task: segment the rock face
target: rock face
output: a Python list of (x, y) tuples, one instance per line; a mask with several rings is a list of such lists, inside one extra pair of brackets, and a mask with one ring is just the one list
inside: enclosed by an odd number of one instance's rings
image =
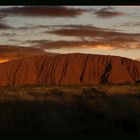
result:
[(10, 85), (11, 86), (29, 84), (36, 84), (59, 85), (76, 85), (74, 84), (81, 85), (88, 85), (104, 83), (120, 84), (127, 83), (134, 83), (140, 80), (140, 62), (136, 61), (126, 58), (114, 56), (97, 55), (85, 54), (81, 54), (77, 53), (75, 54), (65, 54), (47, 55), (37, 56), (16, 60), (15, 60), (3, 63), (0, 64), (0, 86), (6, 86)]

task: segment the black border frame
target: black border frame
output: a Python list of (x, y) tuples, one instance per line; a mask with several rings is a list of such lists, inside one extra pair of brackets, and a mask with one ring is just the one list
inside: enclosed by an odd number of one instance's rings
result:
[(131, 5), (129, 6), (134, 5), (140, 5), (140, 1), (138, 0), (1, 0), (0, 3), (0, 5), (26, 5), (24, 6), (29, 5), (41, 5), (39, 6), (48, 5)]
[[(114, 5), (125, 6), (125, 5), (129, 6), (140, 5), (140, 0), (1, 0), (0, 3), (0, 5), (5, 5), (3, 6), (11, 5), (15, 6), (17, 5), (30, 6), (34, 6), (38, 5), (36, 6), (55, 5), (74, 5), (78, 6), (83, 5), (81, 6), (92, 5), (90, 6), (95, 5), (99, 6), (102, 5)], [(54, 137), (50, 136), (38, 136), (32, 137), (20, 135), (20, 137), (16, 137), (18, 139), (24, 137), (22, 138), (27, 138), (27, 137), (31, 139), (38, 138), (39, 138), (39, 139), (43, 137), (46, 138), (57, 138), (57, 139), (61, 138), (65, 138), (67, 139), (68, 137), (72, 139), (74, 138), (78, 139), (79, 138), (75, 136), (73, 137), (72, 135), (72, 137), (68, 135), (66, 136), (60, 136), (62, 137), (56, 136)], [(113, 140), (117, 136), (120, 138), (122, 137), (123, 138), (121, 134), (121, 136), (119, 135), (115, 135), (112, 137), (113, 136), (107, 135), (95, 135), (93, 136), (89, 136), (92, 138), (101, 138), (101, 136), (104, 140), (106, 138), (104, 137), (112, 139), (113, 138)], [(81, 138), (85, 138), (88, 139), (87, 135), (86, 137), (81, 136)], [(130, 136), (126, 135), (125, 136), (125, 137), (130, 138), (131, 138)], [(135, 138), (135, 134), (132, 138), (134, 139)], [(12, 138), (10, 135), (10, 139)], [(15, 138), (15, 136), (13, 137)], [(9, 138), (8, 136), (7, 138)]]

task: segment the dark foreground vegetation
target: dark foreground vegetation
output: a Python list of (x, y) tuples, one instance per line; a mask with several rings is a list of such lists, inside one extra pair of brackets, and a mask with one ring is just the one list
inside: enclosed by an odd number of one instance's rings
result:
[(63, 86), (59, 87), (43, 86), (31, 86), (9, 87), (0, 87), (0, 134), (7, 135), (15, 135), (24, 134), (29, 135), (33, 134), (48, 135), (68, 135), (91, 134), (123, 134), (140, 134), (140, 85), (125, 85), (115, 86), (111, 85), (89, 86)]

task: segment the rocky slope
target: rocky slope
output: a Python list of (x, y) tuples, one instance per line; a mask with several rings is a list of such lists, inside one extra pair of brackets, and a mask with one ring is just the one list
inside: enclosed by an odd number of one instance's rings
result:
[(136, 61), (126, 58), (114, 56), (95, 55), (87, 54), (80, 54), (76, 53), (78, 54), (65, 54), (47, 55), (37, 56), (16, 60), (15, 60), (3, 63), (0, 64), (0, 86), (14, 85), (35, 84), (59, 85), (68, 85), (72, 84), (87, 85), (106, 83), (120, 84), (125, 83), (134, 83), (140, 80), (140, 62)]

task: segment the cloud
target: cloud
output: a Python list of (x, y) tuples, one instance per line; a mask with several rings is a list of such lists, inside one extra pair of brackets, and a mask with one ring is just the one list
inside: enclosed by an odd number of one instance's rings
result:
[[(90, 37), (98, 36), (102, 36), (104, 37), (106, 35), (111, 37), (112, 35), (125, 36), (123, 35), (131, 36), (129, 37), (136, 35), (134, 36), (140, 35), (140, 34), (134, 33), (136, 34), (131, 34), (122, 32), (121, 30), (111, 29), (97, 27), (89, 25), (64, 25), (60, 26), (62, 25), (58, 25), (56, 26), (52, 26), (52, 30), (51, 31), (47, 31), (44, 33), (57, 34), (55, 35), (68, 36), (90, 36), (88, 37), (92, 36)], [(58, 28), (55, 28), (56, 27)]]
[(68, 36), (83, 37), (93, 37), (97, 36), (104, 37), (104, 35), (108, 35), (106, 36), (110, 37), (115, 34), (118, 35), (116, 34), (120, 35), (124, 35), (121, 33), (116, 33), (118, 32), (114, 33), (116, 32), (106, 31), (104, 30), (99, 28), (97, 29), (93, 27), (94, 28), (90, 27), (92, 28), (77, 28), (65, 29), (67, 28), (52, 30), (54, 31), (49, 31), (45, 32), (47, 33), (63, 36)]
[(13, 46), (11, 45), (0, 45), (0, 59), (5, 59), (3, 60), (7, 59), (5, 60), (10, 59), (15, 59), (19, 58), (26, 57), (34, 55), (42, 54), (45, 53), (42, 49), (30, 47)]
[(46, 33), (53, 34), (61, 36), (65, 36), (76, 37), (83, 38), (83, 39), (87, 37), (89, 37), (93, 40), (97, 40), (101, 42), (101, 41), (106, 42), (118, 42), (122, 43), (131, 42), (139, 42), (140, 38), (140, 34), (138, 33), (126, 33), (119, 31), (111, 29), (107, 29), (91, 26), (81, 25), (77, 26), (71, 25), (69, 26), (65, 26), (58, 28), (60, 29), (55, 29), (54, 27), (54, 29), (50, 31), (46, 31)]
[[(120, 30), (110, 29), (97, 27), (89, 25), (76, 25), (72, 24), (70, 25), (64, 25), (46, 26), (42, 26), (50, 30), (46, 31), (43, 30), (43, 34), (44, 32), (51, 35), (52, 34), (57, 35), (62, 37), (60, 38), (56, 36), (55, 41), (51, 38), (51, 36), (49, 40), (43, 39), (37, 40), (33, 40), (33, 37), (31, 40), (27, 40), (19, 42), (19, 44), (27, 44), (33, 47), (39, 47), (42, 49), (50, 49), (69, 48), (93, 48), (91, 47), (101, 49), (101, 48), (106, 49), (126, 49), (124, 50), (131, 49), (140, 49), (140, 41), (139, 43), (140, 38), (140, 34), (138, 33), (127, 33), (123, 32)], [(18, 40), (8, 39), (11, 41), (18, 42)], [(63, 37), (69, 37), (67, 40), (63, 39)]]
[(36, 17), (41, 16), (56, 17), (75, 17), (80, 15), (84, 13), (85, 11), (86, 13), (86, 10), (78, 8), (77, 9), (73, 8), (70, 8), (62, 6), (37, 6), (39, 7), (33, 6), (26, 6), (22, 7), (12, 7), (8, 8), (0, 9), (0, 13), (1, 13), (9, 15), (16, 15), (25, 16)]
[(43, 49), (52, 49), (69, 48), (96, 48), (101, 50), (101, 49), (105, 50), (103, 49), (110, 49), (108, 50), (115, 49), (122, 49), (127, 50), (140, 48), (140, 44), (139, 42), (135, 43), (131, 42), (124, 42), (126, 43), (119, 41), (120, 42), (114, 41), (108, 41), (104, 40), (98, 41), (100, 40), (94, 41), (95, 40), (89, 41), (85, 40), (77, 41), (70, 41), (60, 40), (56, 41), (44, 40), (37, 40), (39, 41), (34, 40), (33, 42), (33, 40), (28, 42), (37, 44), (35, 46), (39, 47)]
[(4, 37), (9, 38), (9, 41), (14, 41), (12, 40), (17, 41), (19, 41), (15, 39), (15, 40), (11, 38), (8, 37), (12, 37), (17, 35), (17, 34), (12, 32), (8, 33), (4, 32), (0, 34), (0, 37)]
[(4, 23), (0, 23), (0, 30), (10, 29), (14, 28)]
[(121, 26), (125, 26), (126, 28), (126, 26), (130, 27), (135, 26), (140, 26), (140, 22), (126, 22), (120, 25)]
[[(7, 14), (5, 13), (0, 12), (0, 20), (2, 20), (7, 17)], [(1, 11), (1, 7), (0, 9)]]
[[(23, 26), (15, 28), (15, 29), (20, 30), (25, 30), (34, 29), (32, 30), (44, 28), (45, 29), (49, 28), (50, 26), (44, 25), (27, 25)], [(51, 26), (51, 27), (52, 27), (53, 26)]]
[(83, 45), (86, 44), (88, 45), (89, 44), (88, 41), (67, 41), (61, 40), (57, 41), (43, 40), (37, 40), (39, 41), (33, 40), (35, 41), (28, 41), (31, 43), (36, 43), (35, 47), (36, 46), (37, 46), (43, 49), (53, 49), (66, 48), (70, 48), (73, 47), (71, 48), (80, 47)]
[(108, 8), (103, 8), (99, 10), (95, 10), (94, 14), (98, 17), (101, 18), (111, 18), (119, 16), (123, 16), (127, 14), (122, 12), (116, 11), (114, 11), (114, 8), (110, 7), (106, 7)]
[(92, 26), (88, 25), (66, 25), (62, 26), (59, 26), (53, 27), (51, 31), (44, 32), (47, 33), (53, 34), (61, 36), (76, 37), (74, 38), (78, 40), (77, 41), (71, 40), (68, 41), (64, 40), (52, 41), (54, 40), (32, 40), (26, 41), (29, 43), (44, 49), (50, 49), (69, 48), (73, 48), (77, 47), (82, 48), (92, 48), (90, 47), (101, 49), (101, 48), (106, 49), (126, 49), (124, 50), (131, 49), (140, 49), (140, 41), (139, 43), (140, 38), (140, 34), (138, 33), (126, 33), (121, 31), (110, 29), (106, 29)]
[(8, 15), (1, 14), (0, 12), (0, 20), (1, 20), (7, 16)]

